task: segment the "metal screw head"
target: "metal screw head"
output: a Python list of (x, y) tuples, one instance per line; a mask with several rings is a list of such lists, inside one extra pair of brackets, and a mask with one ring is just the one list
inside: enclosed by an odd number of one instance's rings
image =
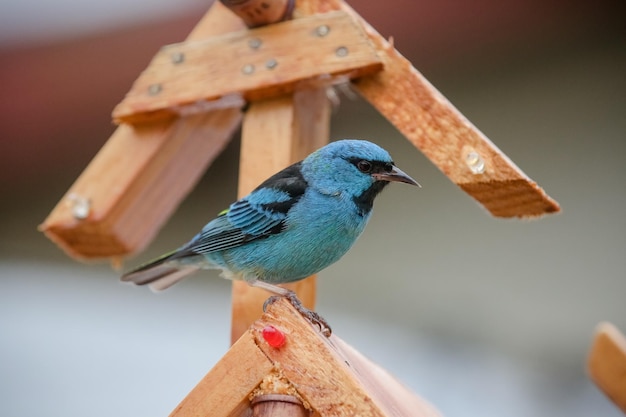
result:
[(315, 32), (317, 36), (322, 37), (327, 36), (330, 31), (330, 27), (327, 25), (322, 25), (317, 27)]
[(91, 201), (87, 198), (81, 196), (75, 193), (71, 193), (68, 197), (69, 202), (71, 207), (71, 211), (74, 218), (78, 220), (83, 220), (90, 216), (89, 215), (91, 211)]
[(262, 44), (262, 41), (258, 38), (253, 38), (248, 41), (248, 44), (251, 49), (255, 49), (255, 50), (260, 48)]
[(252, 64), (246, 64), (241, 70), (243, 74), (248, 75), (254, 73), (255, 69), (254, 65)]
[(175, 52), (171, 54), (171, 60), (173, 64), (180, 64), (184, 62), (185, 58), (185, 57), (184, 53), (180, 52)]
[(152, 96), (159, 94), (162, 90), (162, 85), (160, 84), (153, 84), (149, 86), (148, 90), (148, 94)]
[(485, 163), (481, 156), (475, 151), (470, 151), (466, 156), (466, 163), (470, 169), (473, 174), (481, 174), (485, 172)]
[(266, 68), (271, 70), (277, 67), (278, 63), (275, 58), (270, 58), (272, 59), (267, 60), (265, 64)]
[(347, 47), (343, 46), (339, 46), (335, 51), (336, 56), (340, 57), (344, 57), (348, 55), (349, 52)]

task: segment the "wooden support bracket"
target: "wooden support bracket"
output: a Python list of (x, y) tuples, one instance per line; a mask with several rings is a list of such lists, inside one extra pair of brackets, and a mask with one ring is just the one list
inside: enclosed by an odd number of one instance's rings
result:
[(346, 13), (339, 11), (274, 24), (270, 26), (230, 33), (203, 41), (189, 42), (166, 46), (156, 55), (148, 67), (139, 77), (126, 97), (113, 111), (113, 117), (118, 122), (136, 123), (149, 121), (161, 117), (174, 117), (182, 113), (200, 111), (212, 101), (233, 96), (250, 101), (276, 97), (293, 91), (299, 83), (324, 81), (342, 75), (347, 79), (367, 75), (382, 70), (380, 59), (359, 25)]
[(45, 234), (73, 257), (84, 259), (123, 256), (139, 251), (149, 243), (183, 198), (195, 185), (207, 167), (220, 153), (229, 141), (243, 116), (239, 108), (230, 108), (179, 119), (172, 123), (164, 122), (141, 126), (121, 125), (39, 228)]
[(418, 148), (452, 181), (481, 204), (495, 217), (534, 217), (560, 211), (558, 203), (551, 198), (451, 104), (425, 77), (384, 38), (343, 1), (328, 0), (329, 7), (346, 12), (361, 24), (383, 61), (385, 71), (353, 81), (356, 89), (412, 143)]
[[(137, 253), (146, 247), (215, 157), (222, 151), (239, 125), (243, 115), (239, 108), (233, 107), (171, 120), (165, 120), (137, 127), (127, 124), (121, 124), (39, 228), (49, 238), (74, 258), (86, 260), (127, 256)], [(216, 3), (188, 36), (188, 40), (202, 39), (213, 35), (243, 29), (243, 23), (220, 3)]]

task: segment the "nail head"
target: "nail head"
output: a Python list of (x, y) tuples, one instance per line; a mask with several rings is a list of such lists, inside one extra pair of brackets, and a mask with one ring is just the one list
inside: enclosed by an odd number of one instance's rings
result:
[(175, 52), (171, 54), (171, 60), (173, 64), (180, 64), (184, 62), (185, 58), (185, 57), (184, 53), (180, 52)]
[(162, 90), (162, 85), (160, 84), (153, 84), (149, 86), (148, 91), (149, 95), (153, 95), (152, 96), (159, 94)]
[(275, 58), (272, 58), (267, 61), (266, 62), (266, 68), (271, 70), (277, 67), (278, 63)]
[(348, 55), (349, 52), (347, 47), (343, 46), (341, 46), (337, 48), (335, 52), (336, 56), (340, 57), (344, 57)]
[(248, 41), (248, 43), (249, 47), (253, 49), (258, 49), (261, 47), (262, 43), (262, 41), (258, 38), (253, 38)]
[(327, 25), (321, 25), (316, 28), (316, 35), (320, 37), (323, 37), (327, 35), (330, 31), (330, 27)]
[(86, 219), (89, 215), (91, 211), (91, 201), (87, 198), (86, 198), (74, 193), (73, 193), (68, 196), (71, 206), (71, 211), (74, 218), (78, 220), (82, 220)]
[(466, 163), (470, 169), (472, 173), (477, 174), (481, 174), (485, 172), (485, 163), (481, 156), (475, 151), (472, 151), (467, 154), (466, 159)]

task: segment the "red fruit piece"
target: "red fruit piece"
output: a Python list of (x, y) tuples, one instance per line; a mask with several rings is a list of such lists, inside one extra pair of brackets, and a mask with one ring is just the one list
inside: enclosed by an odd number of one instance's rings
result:
[(283, 346), (286, 341), (286, 337), (284, 333), (274, 327), (274, 326), (268, 325), (262, 329), (262, 335), (266, 342), (271, 346), (275, 348), (279, 348)]

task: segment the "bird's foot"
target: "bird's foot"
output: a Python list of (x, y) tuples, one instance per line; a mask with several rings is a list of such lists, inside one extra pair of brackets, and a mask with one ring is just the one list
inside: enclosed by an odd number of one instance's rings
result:
[(295, 292), (290, 291), (284, 295), (278, 295), (272, 296), (266, 300), (263, 306), (263, 311), (265, 312), (267, 307), (281, 298), (286, 298), (299, 313), (308, 321), (319, 328), (323, 336), (330, 337), (332, 333), (332, 331), (326, 320), (316, 312), (306, 308), (298, 298)]

